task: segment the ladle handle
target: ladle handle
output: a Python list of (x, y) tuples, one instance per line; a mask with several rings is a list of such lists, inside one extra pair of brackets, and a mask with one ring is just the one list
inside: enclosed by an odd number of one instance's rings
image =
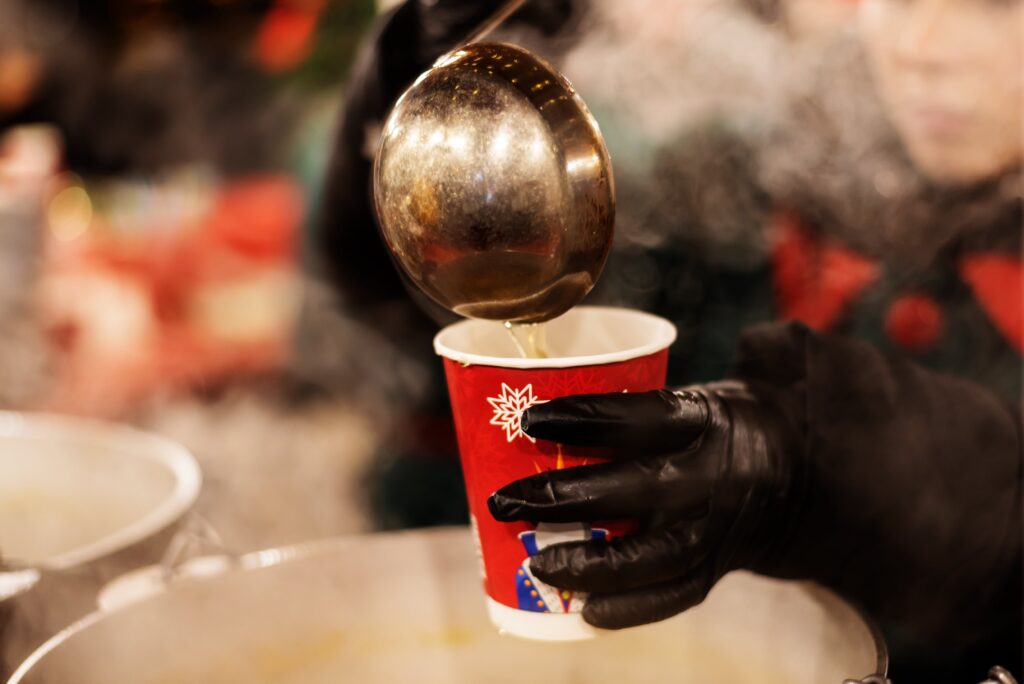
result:
[(462, 47), (479, 41), (483, 39), (499, 26), (510, 16), (520, 8), (524, 4), (526, 0), (509, 0), (479, 26), (474, 30), (472, 34), (461, 42), (457, 47)]
[(1017, 684), (1017, 681), (1009, 671), (1001, 667), (992, 667), (989, 673), (990, 678), (980, 684)]

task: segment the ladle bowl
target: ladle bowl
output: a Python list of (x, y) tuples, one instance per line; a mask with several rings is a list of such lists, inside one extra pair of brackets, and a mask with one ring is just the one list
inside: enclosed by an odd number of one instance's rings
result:
[(614, 220), (614, 187), (610, 160), (596, 121), (569, 82), (550, 65), (522, 48), (500, 43), (472, 43), (443, 56), (402, 95), (385, 122), (374, 166), (374, 201), (381, 233), (399, 266), (411, 280), (435, 301), (461, 316), (534, 324), (559, 316), (583, 299), (595, 284), (610, 250)]

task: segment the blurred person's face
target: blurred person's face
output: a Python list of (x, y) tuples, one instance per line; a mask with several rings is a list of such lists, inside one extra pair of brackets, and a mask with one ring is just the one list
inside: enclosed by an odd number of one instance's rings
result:
[(860, 30), (881, 98), (910, 156), (923, 173), (940, 182), (969, 183), (991, 177), (1021, 161), (1024, 147), (1022, 100), (1024, 80), (1022, 49), (1024, 45), (1024, 0), (861, 0)]

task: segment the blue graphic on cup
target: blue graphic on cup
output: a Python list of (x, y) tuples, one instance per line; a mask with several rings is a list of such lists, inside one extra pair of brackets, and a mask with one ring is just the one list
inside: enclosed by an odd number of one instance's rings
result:
[(516, 571), (515, 582), (518, 606), (520, 610), (545, 613), (573, 613), (581, 611), (586, 598), (586, 593), (562, 590), (539, 581), (532, 573), (529, 566), (530, 557), (552, 544), (574, 541), (603, 540), (607, 539), (607, 530), (592, 528), (588, 525), (579, 523), (554, 524), (548, 523), (540, 523), (535, 530), (523, 532), (518, 535), (527, 553), (527, 557)]

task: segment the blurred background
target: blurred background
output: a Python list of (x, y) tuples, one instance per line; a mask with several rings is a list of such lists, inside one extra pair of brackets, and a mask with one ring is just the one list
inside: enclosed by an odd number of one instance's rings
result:
[(79, 414), (138, 424), (179, 439), (198, 455), (207, 481), (198, 508), (239, 551), (369, 528), (358, 482), (375, 442), (370, 414), (340, 387), (304, 382), (291, 368), (301, 310), (308, 301), (312, 317), (338, 315), (303, 272), (303, 236), (316, 214), (317, 197), (345, 79), (359, 40), (378, 10), (373, 0), (102, 2), (14, 0), (0, 6), (0, 401), (2, 407)]

